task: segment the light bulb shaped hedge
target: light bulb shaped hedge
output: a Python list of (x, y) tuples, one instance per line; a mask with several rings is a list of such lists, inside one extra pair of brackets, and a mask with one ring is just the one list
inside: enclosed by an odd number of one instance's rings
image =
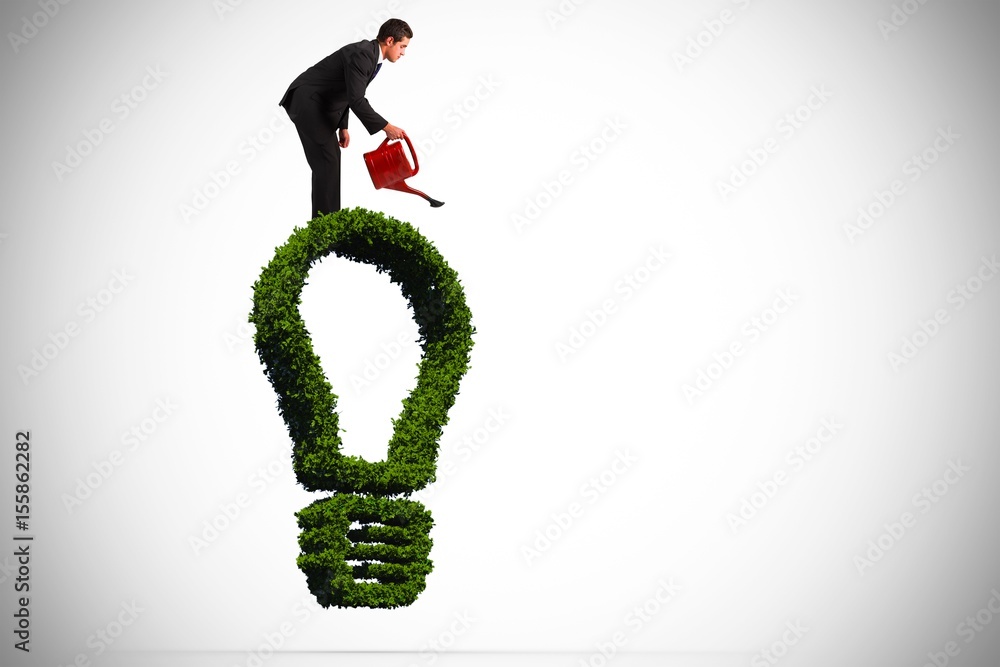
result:
[[(249, 320), (256, 326), (255, 345), (266, 374), (278, 396), (278, 406), (293, 442), (293, 466), (299, 483), (308, 490), (323, 490), (384, 496), (411, 493), (434, 481), (439, 438), (468, 366), (474, 328), (458, 277), (431, 243), (410, 224), (359, 207), (319, 217), (293, 232), (287, 243), (277, 249), (274, 257), (254, 285), (253, 309)], [(386, 460), (374, 462), (342, 454), (335, 395), (323, 371), (299, 311), (302, 289), (313, 264), (330, 254), (371, 265), (399, 285), (416, 321), (423, 355), (419, 363), (416, 387), (404, 401), (401, 413), (394, 421)]]

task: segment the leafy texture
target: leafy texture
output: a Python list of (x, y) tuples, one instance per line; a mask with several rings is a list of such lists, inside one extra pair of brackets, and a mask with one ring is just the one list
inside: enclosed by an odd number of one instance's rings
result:
[[(432, 524), (431, 516), (421, 503), (405, 499), (339, 494), (315, 502), (296, 514), (301, 531), (299, 542), (302, 552), (296, 562), (306, 575), (309, 588), (322, 606), (365, 607), (396, 607), (411, 604), (424, 589), (426, 576), (433, 569), (429, 556), (432, 543), (429, 534)], [(357, 531), (350, 528), (355, 521), (363, 525)]]
[[(254, 307), (250, 319), (256, 326), (255, 343), (266, 374), (278, 395), (278, 406), (294, 444), (294, 468), (299, 482), (308, 490), (325, 490), (382, 495), (409, 493), (434, 481), (438, 442), (463, 376), (467, 370), (474, 329), (458, 278), (430, 242), (409, 224), (358, 208), (338, 212), (312, 220), (306, 228), (296, 229), (287, 243), (279, 249), (254, 286)], [(299, 311), (302, 290), (311, 266), (330, 252), (353, 261), (370, 264), (399, 285), (413, 312), (423, 356), (418, 367), (417, 386), (404, 401), (384, 461), (374, 463), (342, 454), (336, 409), (337, 398), (324, 374)]]
[[(307, 489), (340, 492), (299, 512), (302, 552), (299, 563), (320, 603), (347, 606), (396, 606), (410, 603), (423, 588), (423, 578), (430, 569), (430, 536), (417, 539), (414, 530), (430, 530), (431, 518), (419, 503), (389, 496), (408, 494), (434, 481), (439, 440), (468, 365), (474, 329), (459, 279), (430, 242), (410, 224), (356, 207), (320, 217), (295, 230), (285, 245), (281, 246), (254, 286), (254, 307), (249, 319), (256, 327), (255, 344), (265, 372), (278, 396), (278, 406), (293, 442), (293, 465), (298, 481)], [(299, 311), (302, 290), (312, 265), (331, 253), (349, 260), (369, 264), (398, 284), (413, 313), (423, 354), (419, 364), (416, 387), (403, 402), (384, 461), (374, 462), (341, 454), (336, 397), (322, 369)], [(349, 525), (360, 515), (373, 517), (374, 524), (351, 530)], [(375, 580), (379, 583), (353, 583), (355, 579)]]

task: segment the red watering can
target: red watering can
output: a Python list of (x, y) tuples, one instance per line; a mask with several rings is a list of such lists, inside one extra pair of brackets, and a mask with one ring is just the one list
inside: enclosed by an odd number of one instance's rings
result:
[(392, 144), (387, 137), (378, 148), (363, 155), (374, 185), (376, 189), (388, 188), (417, 195), (427, 199), (432, 207), (440, 207), (445, 203), (434, 199), (424, 193), (408, 186), (403, 180), (417, 174), (419, 167), (416, 154), (408, 136), (403, 135), (413, 160), (412, 168), (402, 148), (402, 144), (398, 142)]

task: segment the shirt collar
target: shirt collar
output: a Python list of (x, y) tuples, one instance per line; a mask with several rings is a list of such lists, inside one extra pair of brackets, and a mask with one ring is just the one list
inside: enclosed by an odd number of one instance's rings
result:
[(377, 40), (375, 42), (376, 46), (377, 58), (377, 66), (381, 64), (384, 60), (382, 53), (381, 46)]

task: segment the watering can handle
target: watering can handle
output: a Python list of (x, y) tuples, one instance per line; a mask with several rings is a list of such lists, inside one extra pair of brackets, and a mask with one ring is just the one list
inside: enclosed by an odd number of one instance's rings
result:
[[(413, 173), (411, 176), (416, 174), (419, 170), (418, 158), (413, 146), (408, 136), (403, 132), (403, 138), (409, 148), (409, 151), (412, 158), (413, 166)], [(391, 140), (387, 137), (383, 142), (383, 146), (388, 144)]]

